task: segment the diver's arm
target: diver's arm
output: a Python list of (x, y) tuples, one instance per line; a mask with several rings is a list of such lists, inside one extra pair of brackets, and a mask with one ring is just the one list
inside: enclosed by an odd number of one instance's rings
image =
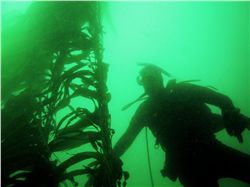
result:
[(190, 96), (194, 99), (191, 100), (195, 100), (210, 104), (219, 107), (222, 111), (223, 112), (228, 111), (235, 110), (235, 106), (233, 104), (232, 100), (227, 96), (213, 90), (206, 87), (190, 84), (185, 84), (187, 85), (182, 85), (185, 91), (185, 95), (186, 93), (187, 97)]
[(190, 88), (186, 88), (187, 96), (189, 93), (193, 100), (195, 100), (210, 104), (211, 104), (220, 108), (222, 112), (222, 116), (224, 125), (229, 135), (238, 137), (239, 142), (243, 142), (243, 140), (241, 134), (244, 130), (246, 128), (248, 128), (247, 123), (248, 123), (247, 118), (241, 114), (239, 109), (234, 106), (232, 100), (227, 96), (210, 89), (205, 87), (193, 85), (187, 87), (189, 87)]
[(113, 149), (113, 153), (118, 157), (121, 157), (123, 154), (129, 147), (132, 143), (143, 127), (142, 123), (135, 117), (133, 117), (127, 130), (126, 131), (118, 141), (114, 147)]

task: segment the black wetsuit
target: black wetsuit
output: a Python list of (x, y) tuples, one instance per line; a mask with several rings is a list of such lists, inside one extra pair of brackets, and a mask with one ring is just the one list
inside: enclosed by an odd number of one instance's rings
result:
[[(167, 176), (173, 181), (179, 178), (180, 182), (186, 187), (214, 187), (218, 186), (218, 179), (227, 177), (241, 180), (250, 184), (250, 155), (244, 154), (229, 147), (216, 140), (214, 133), (216, 128), (213, 119), (217, 119), (217, 115), (213, 114), (205, 103), (203, 97), (197, 97), (199, 91), (208, 90), (208, 88), (197, 86), (187, 83), (181, 83), (177, 84), (173, 83), (168, 86), (156, 97), (147, 99), (138, 109), (134, 117), (142, 123), (149, 127), (155, 137), (166, 153), (166, 160), (164, 168), (162, 171), (163, 176)], [(208, 97), (208, 103), (217, 103), (217, 101), (213, 102), (213, 97), (217, 97), (217, 92), (211, 90), (207, 91), (213, 95)], [(219, 104), (221, 108), (232, 107), (226, 103), (224, 104), (222, 100)], [(223, 98), (221, 94), (218, 94), (218, 98)]]

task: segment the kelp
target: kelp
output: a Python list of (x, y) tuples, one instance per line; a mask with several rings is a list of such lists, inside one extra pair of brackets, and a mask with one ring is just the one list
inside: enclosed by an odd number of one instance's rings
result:
[[(103, 49), (101, 41), (102, 29), (100, 19), (100, 4), (96, 2), (71, 2), (32, 2), (25, 15), (11, 28), (3, 29), (3, 43), (2, 104), (2, 138), (1, 142), (2, 148), (2, 186), (46, 186), (57, 187), (62, 181), (69, 180), (76, 186), (74, 177), (87, 174), (89, 178), (85, 186), (102, 187), (112, 187), (119, 186), (122, 175), (127, 180), (126, 174), (121, 169), (122, 162), (112, 155), (111, 138), (114, 132), (110, 127), (110, 116), (108, 108), (110, 97), (106, 84), (108, 65), (102, 62), (102, 55)], [(69, 157), (63, 162), (53, 161), (52, 156), (58, 152), (69, 150), (86, 144), (91, 145), (93, 152), (86, 150)], [(77, 106), (72, 105), (72, 100), (79, 97), (92, 101), (94, 111), (83, 105)], [(87, 160), (91, 162), (78, 170), (68, 171), (71, 166)], [(56, 121), (57, 113), (71, 109), (61, 120)]]
[[(75, 131), (71, 133), (64, 133), (64, 135), (61, 135), (53, 139), (54, 140), (50, 142), (48, 146), (49, 146), (50, 150), (53, 151), (53, 152), (66, 150), (81, 146), (87, 143), (95, 144), (93, 143), (97, 141), (97, 140), (101, 140), (101, 137), (99, 132), (92, 132), (90, 131), (86, 132), (78, 131), (80, 132)], [(97, 148), (95, 147), (94, 147), (95, 149)]]

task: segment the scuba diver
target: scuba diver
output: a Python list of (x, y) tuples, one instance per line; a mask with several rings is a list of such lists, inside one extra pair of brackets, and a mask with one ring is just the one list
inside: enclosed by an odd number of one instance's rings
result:
[[(119, 157), (127, 150), (141, 130), (145, 127), (148, 127), (156, 138), (156, 141), (165, 152), (165, 162), (164, 167), (161, 171), (161, 174), (173, 181), (179, 180), (184, 187), (219, 187), (218, 179), (223, 178), (233, 178), (244, 182), (250, 184), (250, 155), (243, 153), (225, 145), (216, 139), (214, 134), (225, 127), (229, 135), (237, 137), (240, 142), (244, 141), (241, 135), (245, 129), (250, 130), (250, 119), (240, 113), (239, 109), (234, 106), (230, 98), (207, 87), (199, 86), (186, 81), (178, 83), (174, 80), (168, 81), (167, 87), (164, 87), (163, 78), (162, 74), (169, 75), (166, 71), (152, 64), (145, 64), (139, 75), (138, 81), (144, 88), (145, 93), (135, 101), (145, 99), (138, 108), (131, 120), (127, 130), (118, 141), (113, 150), (115, 155)], [(212, 113), (207, 104), (221, 108), (221, 115)], [(123, 109), (132, 105), (130, 104)]]

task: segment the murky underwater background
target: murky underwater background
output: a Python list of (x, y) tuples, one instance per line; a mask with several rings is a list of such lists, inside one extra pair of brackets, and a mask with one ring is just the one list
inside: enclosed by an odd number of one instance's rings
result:
[[(136, 63), (141, 62), (153, 63), (168, 71), (178, 80), (191, 80), (195, 79), (202, 80), (197, 84), (216, 87), (218, 91), (231, 97), (235, 105), (240, 108), (243, 114), (250, 116), (250, 96), (249, 25), (249, 16), (250, 2), (135, 2), (104, 2), (103, 7), (103, 19), (104, 33), (103, 37), (104, 53), (104, 61), (109, 64), (108, 85), (112, 98), (109, 107), (112, 118), (112, 126), (116, 132), (113, 138), (114, 144), (125, 130), (138, 104), (123, 112), (121, 110), (122, 106), (134, 100), (144, 91), (136, 82), (137, 74), (140, 68)], [(128, 182), (128, 187), (142, 187), (150, 186), (150, 182), (146, 152), (145, 131), (142, 131), (130, 148), (123, 156), (124, 169), (129, 171), (131, 176)], [(175, 187), (182, 186), (177, 182), (172, 182), (166, 178), (162, 178), (160, 173), (164, 160), (163, 150), (153, 148), (155, 141), (150, 133), (149, 142), (153, 176), (156, 187), (167, 186)], [(14, 22), (16, 18), (24, 12), (29, 3), (25, 2), (14, 2), (10, 3), (4, 2), (2, 6), (2, 21), (3, 27)], [(241, 151), (250, 154), (250, 132), (244, 132), (244, 144), (239, 144), (236, 139), (232, 138), (223, 131), (217, 134), (217, 138), (224, 143)], [(249, 185), (230, 179), (224, 179), (220, 181), (221, 187), (244, 187)], [(217, 108), (212, 108), (218, 112)]]

